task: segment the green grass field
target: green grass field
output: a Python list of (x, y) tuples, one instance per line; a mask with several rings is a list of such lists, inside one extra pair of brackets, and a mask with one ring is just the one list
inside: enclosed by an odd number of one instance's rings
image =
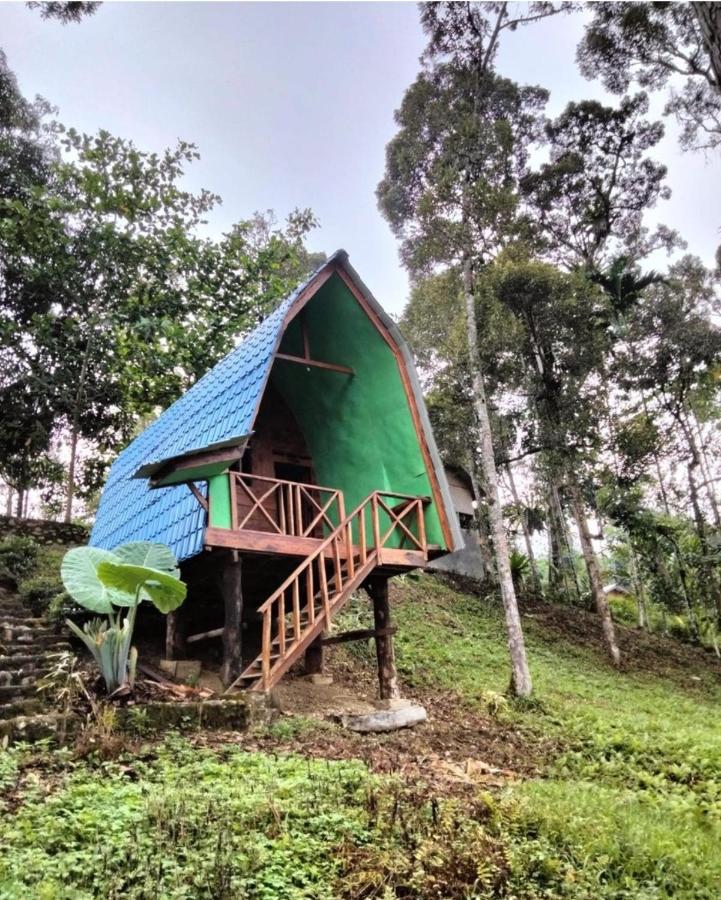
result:
[[(456, 694), (458, 706), (519, 735), (534, 754), (533, 774), (496, 786), (451, 793), (434, 791), (434, 785), (374, 772), (363, 762), (312, 757), (300, 739), (293, 755), (293, 728), (287, 720), (266, 733), (262, 751), (228, 741), (199, 747), (197, 740), (170, 735), (164, 741), (133, 745), (111, 759), (48, 748), (18, 747), (0, 753), (0, 898), (364, 898), (681, 898), (721, 897), (721, 668), (713, 657), (671, 641), (623, 631), (624, 671), (613, 671), (600, 650), (593, 615), (555, 607), (534, 606), (523, 617), (536, 694), (530, 704), (505, 700), (509, 668), (499, 607), (426, 576), (406, 580), (394, 589), (398, 664), (402, 680), (415, 695)], [(297, 733), (319, 730), (314, 747), (343, 739), (340, 728), (303, 721)], [(355, 650), (354, 665), (360, 666), (367, 651), (362, 645)]]

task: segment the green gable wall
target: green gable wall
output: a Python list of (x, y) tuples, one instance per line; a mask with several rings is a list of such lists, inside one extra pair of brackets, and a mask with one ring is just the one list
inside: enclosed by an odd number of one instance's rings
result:
[[(396, 360), (393, 353), (342, 280), (334, 274), (305, 307), (311, 353), (314, 359), (342, 364), (355, 369), (353, 376), (276, 360), (270, 379), (293, 411), (312, 457), (317, 481), (324, 486), (340, 488), (344, 493), (348, 513), (374, 490), (432, 496), (431, 486)], [(290, 324), (281, 343), (280, 352), (302, 355), (299, 320), (297, 316)], [(446, 547), (435, 504), (431, 503), (426, 512), (427, 540)]]

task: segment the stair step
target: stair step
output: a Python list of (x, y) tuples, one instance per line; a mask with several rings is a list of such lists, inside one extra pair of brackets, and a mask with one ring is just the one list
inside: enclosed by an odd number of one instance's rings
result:
[(5, 720), (14, 718), (18, 716), (26, 716), (41, 712), (44, 708), (43, 702), (38, 698), (21, 699), (10, 702), (0, 706), (0, 720)]
[(24, 640), (19, 640), (14, 637), (8, 640), (4, 640), (0, 634), (0, 648), (3, 648), (3, 655), (12, 655), (13, 651), (17, 653), (26, 653), (31, 650), (39, 651), (45, 649), (69, 650), (70, 646), (66, 637), (50, 633), (51, 634), (33, 635), (31, 639)]
[(10, 744), (17, 741), (35, 741), (56, 736), (62, 717), (58, 713), (44, 714), (38, 714), (36, 710), (26, 715), (19, 715), (0, 721), (0, 740), (7, 739)]
[(34, 617), (22, 614), (23, 611), (18, 611), (18, 614), (6, 614), (0, 610), (0, 627), (8, 625), (14, 626), (19, 625), (32, 628), (38, 627), (41, 628), (48, 628), (47, 622), (44, 618)]
[(13, 700), (19, 697), (23, 697), (36, 694), (36, 689), (35, 682), (28, 684), (0, 685), (0, 704), (9, 700)]
[(46, 674), (48, 670), (39, 666), (27, 665), (26, 666), (0, 667), (0, 686), (11, 684), (21, 684), (28, 679), (32, 678), (33, 682), (42, 677)]

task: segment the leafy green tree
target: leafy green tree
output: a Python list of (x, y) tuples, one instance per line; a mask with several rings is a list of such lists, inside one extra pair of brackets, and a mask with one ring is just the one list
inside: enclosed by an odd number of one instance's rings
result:
[(101, 2), (93, 2), (93, 0), (67, 0), (67, 2), (58, 2), (58, 0), (51, 0), (51, 2), (39, 2), (39, 0), (31, 0), (25, 4), (30, 9), (39, 11), (42, 19), (54, 19), (64, 25), (81, 21), (84, 17), (93, 15), (102, 4)]
[[(500, 589), (505, 612), (512, 666), (512, 687), (518, 695), (529, 695), (531, 686), (500, 501), (487, 392), (479, 357), (476, 290), (479, 271), (523, 229), (518, 212), (518, 181), (526, 172), (529, 146), (540, 134), (540, 115), (548, 94), (538, 87), (522, 87), (492, 71), (501, 31), (521, 23), (509, 17), (508, 4), (441, 4), (422, 7), (422, 22), (429, 39), (423, 70), (405, 96), (395, 118), (400, 131), (387, 147), (385, 176), (377, 189), (380, 208), (401, 241), (401, 258), (414, 275), (426, 274), (438, 267), (456, 266), (461, 272), (466, 316), (467, 361), (470, 375), (471, 393)], [(555, 11), (550, 4), (530, 5), (528, 15), (546, 15)]]
[(546, 125), (545, 134), (550, 150), (550, 161), (525, 177), (522, 185), (534, 227), (539, 228), (544, 239), (541, 248), (546, 256), (568, 268), (583, 266), (590, 274), (599, 272), (619, 258), (636, 263), (658, 248), (672, 249), (678, 242), (678, 235), (661, 225), (651, 234), (644, 224), (644, 214), (661, 200), (671, 196), (665, 181), (667, 169), (648, 156), (648, 151), (657, 145), (663, 135), (663, 125), (647, 121), (648, 100), (645, 94), (624, 97), (617, 108), (605, 106), (596, 101), (571, 102), (559, 117)]
[[(719, 3), (619, 2), (598, 2), (591, 5), (592, 17), (577, 53), (581, 72), (588, 78), (601, 78), (606, 89), (619, 94), (626, 92), (634, 80), (643, 88), (653, 90), (669, 89), (665, 112), (676, 116), (682, 126), (681, 143), (686, 148), (715, 148), (721, 143), (721, 15)], [(673, 89), (674, 79), (684, 79), (680, 92)]]
[[(239, 224), (217, 242), (200, 236), (197, 229), (217, 198), (204, 190), (195, 195), (181, 188), (185, 166), (197, 158), (195, 147), (184, 142), (162, 154), (142, 152), (130, 142), (102, 132), (93, 137), (59, 129), (64, 155), (52, 164), (48, 182), (36, 185), (24, 200), (5, 201), (0, 240), (7, 278), (0, 285), (0, 359), (10, 360), (0, 381), (0, 397), (5, 400), (22, 390), (29, 402), (27, 408), (44, 410), (35, 444), (28, 446), (22, 421), (4, 437), (23, 441), (7, 447), (7, 459), (24, 454), (31, 459), (61, 431), (66, 434), (70, 453), (65, 517), (70, 519), (77, 480), (78, 447), (84, 445), (105, 460), (129, 437), (139, 419), (170, 403), (233, 346), (233, 340), (262, 317), (290, 288), (309, 259), (303, 257), (302, 238), (314, 222), (310, 212), (295, 212), (284, 229), (261, 217)], [(95, 464), (86, 471), (94, 477), (83, 488), (92, 492), (103, 469)]]
[[(667, 278), (647, 291), (644, 302), (640, 303), (627, 318), (623, 339), (616, 358), (617, 376), (623, 388), (634, 396), (641, 396), (646, 416), (655, 409), (667, 452), (671, 450), (685, 469), (687, 497), (699, 544), (697, 558), (708, 595), (715, 600), (721, 622), (721, 561), (713, 528), (709, 523), (709, 513), (715, 517), (718, 531), (718, 505), (714, 482), (700, 439), (695, 406), (699, 397), (707, 408), (709, 396), (718, 395), (721, 352), (721, 330), (717, 323), (719, 304), (716, 279), (695, 257), (685, 257), (672, 267)], [(659, 464), (657, 478), (662, 487), (663, 478)], [(659, 448), (654, 446), (653, 451), (658, 465)]]
[(553, 486), (562, 485), (576, 522), (594, 604), (599, 615), (608, 652), (616, 665), (621, 661), (608, 603), (603, 589), (601, 568), (594, 549), (587, 514), (586, 469), (593, 462), (599, 443), (600, 382), (593, 377), (600, 369), (608, 347), (608, 330), (602, 326), (608, 321), (608, 299), (604, 292), (590, 282), (582, 272), (564, 273), (547, 263), (526, 260), (508, 252), (485, 272), (486, 283), (503, 308), (511, 312), (521, 327), (519, 349), (524, 358), (527, 384), (525, 393), (530, 400), (534, 422), (533, 440), (543, 447), (544, 465), (551, 473)]

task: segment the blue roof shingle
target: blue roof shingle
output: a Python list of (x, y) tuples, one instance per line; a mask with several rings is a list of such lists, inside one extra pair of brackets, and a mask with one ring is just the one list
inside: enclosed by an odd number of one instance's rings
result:
[(180, 456), (213, 444), (241, 437), (249, 433), (286, 313), (306, 284), (297, 289), (233, 350), (165, 411), (122, 452), (112, 466), (102, 495), (90, 541), (91, 545), (110, 549), (130, 540), (148, 540), (166, 543), (181, 561), (202, 551), (205, 512), (186, 485), (151, 490), (147, 479), (132, 478), (141, 466)]

